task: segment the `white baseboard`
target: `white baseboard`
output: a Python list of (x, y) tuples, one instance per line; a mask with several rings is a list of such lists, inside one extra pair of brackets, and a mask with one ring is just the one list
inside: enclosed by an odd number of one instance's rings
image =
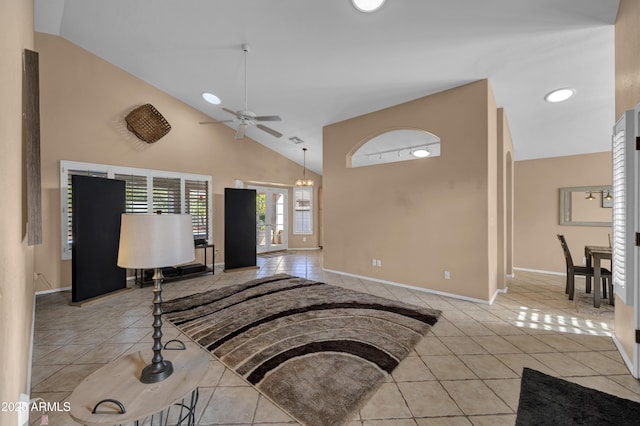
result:
[(35, 294), (36, 296), (41, 295), (55, 293), (59, 292), (68, 291), (72, 290), (72, 287), (63, 287), (65, 288), (52, 289), (48, 290), (36, 291)]
[[(33, 301), (33, 305), (31, 331), (29, 353), (29, 364), (27, 370), (26, 394), (29, 395), (31, 394), (31, 382), (32, 376), (33, 356), (34, 352), (35, 330), (36, 306), (36, 294), (34, 293)], [(28, 414), (27, 419), (28, 421)]]
[(528, 272), (540, 273), (545, 274), (562, 276), (566, 276), (566, 273), (557, 272), (551, 271), (540, 270), (524, 268), (514, 267), (514, 270), (516, 270)]
[(409, 289), (437, 295), (447, 297), (483, 304), (491, 305), (497, 296), (497, 294), (504, 291), (499, 289), (494, 294), (490, 300), (486, 300), (478, 299), (456, 294), (439, 291), (438, 290), (428, 289), (407, 284), (391, 281), (355, 274), (323, 268), (323, 271), (330, 272), (351, 277), (372, 281), (395, 286)]
[(636, 379), (640, 378), (640, 374), (639, 374), (637, 369), (635, 369), (632, 361), (626, 353), (622, 344), (614, 333), (613, 333), (612, 337), (613, 341), (617, 348), (619, 353), (626, 365), (630, 372)]
[(286, 249), (292, 251), (296, 250), (294, 251), (317, 250), (321, 250), (321, 247), (316, 247), (300, 248), (296, 248), (290, 247)]

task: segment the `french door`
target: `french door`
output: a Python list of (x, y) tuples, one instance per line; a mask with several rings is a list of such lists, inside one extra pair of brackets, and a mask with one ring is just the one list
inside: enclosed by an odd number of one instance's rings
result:
[(256, 190), (256, 241), (257, 253), (263, 253), (273, 251), (288, 249), (288, 189), (261, 187), (248, 187)]

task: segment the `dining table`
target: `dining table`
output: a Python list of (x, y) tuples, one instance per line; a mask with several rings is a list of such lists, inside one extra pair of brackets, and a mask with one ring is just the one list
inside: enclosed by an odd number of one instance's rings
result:
[[(601, 293), (600, 289), (601, 275), (601, 262), (604, 259), (612, 260), (612, 248), (606, 246), (586, 245), (585, 250), (586, 266), (590, 267), (593, 263), (594, 275), (594, 283), (593, 287), (594, 297), (594, 307), (599, 308), (601, 301)], [(614, 305), (614, 294), (608, 294), (609, 304)], [(591, 286), (587, 283), (587, 289)], [(591, 280), (587, 276), (586, 280)]]

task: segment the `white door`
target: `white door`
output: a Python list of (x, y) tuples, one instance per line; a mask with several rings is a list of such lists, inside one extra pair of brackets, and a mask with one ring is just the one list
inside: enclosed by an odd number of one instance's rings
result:
[(288, 220), (287, 216), (288, 208), (288, 193), (287, 189), (261, 187), (249, 187), (256, 190), (256, 239), (257, 253), (263, 253), (273, 251), (284, 250), (288, 248)]

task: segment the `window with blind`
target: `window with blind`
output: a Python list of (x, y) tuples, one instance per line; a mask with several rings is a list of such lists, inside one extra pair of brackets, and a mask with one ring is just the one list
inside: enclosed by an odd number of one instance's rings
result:
[(636, 208), (638, 186), (637, 153), (635, 146), (635, 135), (634, 110), (628, 110), (615, 125), (612, 146), (613, 168), (612, 184), (613, 192), (612, 255), (612, 263), (613, 281), (616, 293), (626, 305), (633, 305), (633, 295), (638, 265), (635, 258), (635, 233), (637, 229), (638, 212)]
[(313, 188), (300, 188), (294, 187), (293, 192), (294, 197), (293, 206), (294, 211), (293, 214), (293, 234), (297, 234), (306, 235), (313, 234)]
[(199, 180), (185, 180), (186, 212), (192, 215), (194, 238), (204, 239), (208, 239), (208, 225), (209, 221), (208, 198), (209, 186), (207, 181)]
[(120, 180), (124, 180), (126, 184), (126, 198), (125, 202), (127, 213), (148, 213), (148, 191), (147, 176), (130, 174), (130, 175), (116, 173), (113, 178)]
[(74, 162), (63, 160), (60, 165), (61, 211), (61, 237), (62, 259), (71, 259), (71, 246), (73, 242), (72, 227), (72, 188), (71, 175), (84, 175), (123, 180), (125, 184), (126, 198), (126, 213), (148, 213), (160, 211), (170, 214), (187, 213), (192, 214), (194, 239), (205, 239), (210, 243), (212, 238), (212, 196), (211, 192), (212, 182), (211, 176), (179, 173), (165, 171), (133, 168), (87, 163)]
[(153, 212), (159, 212), (173, 214), (181, 214), (181, 209), (182, 198), (181, 189), (181, 179), (179, 178), (153, 177)]

